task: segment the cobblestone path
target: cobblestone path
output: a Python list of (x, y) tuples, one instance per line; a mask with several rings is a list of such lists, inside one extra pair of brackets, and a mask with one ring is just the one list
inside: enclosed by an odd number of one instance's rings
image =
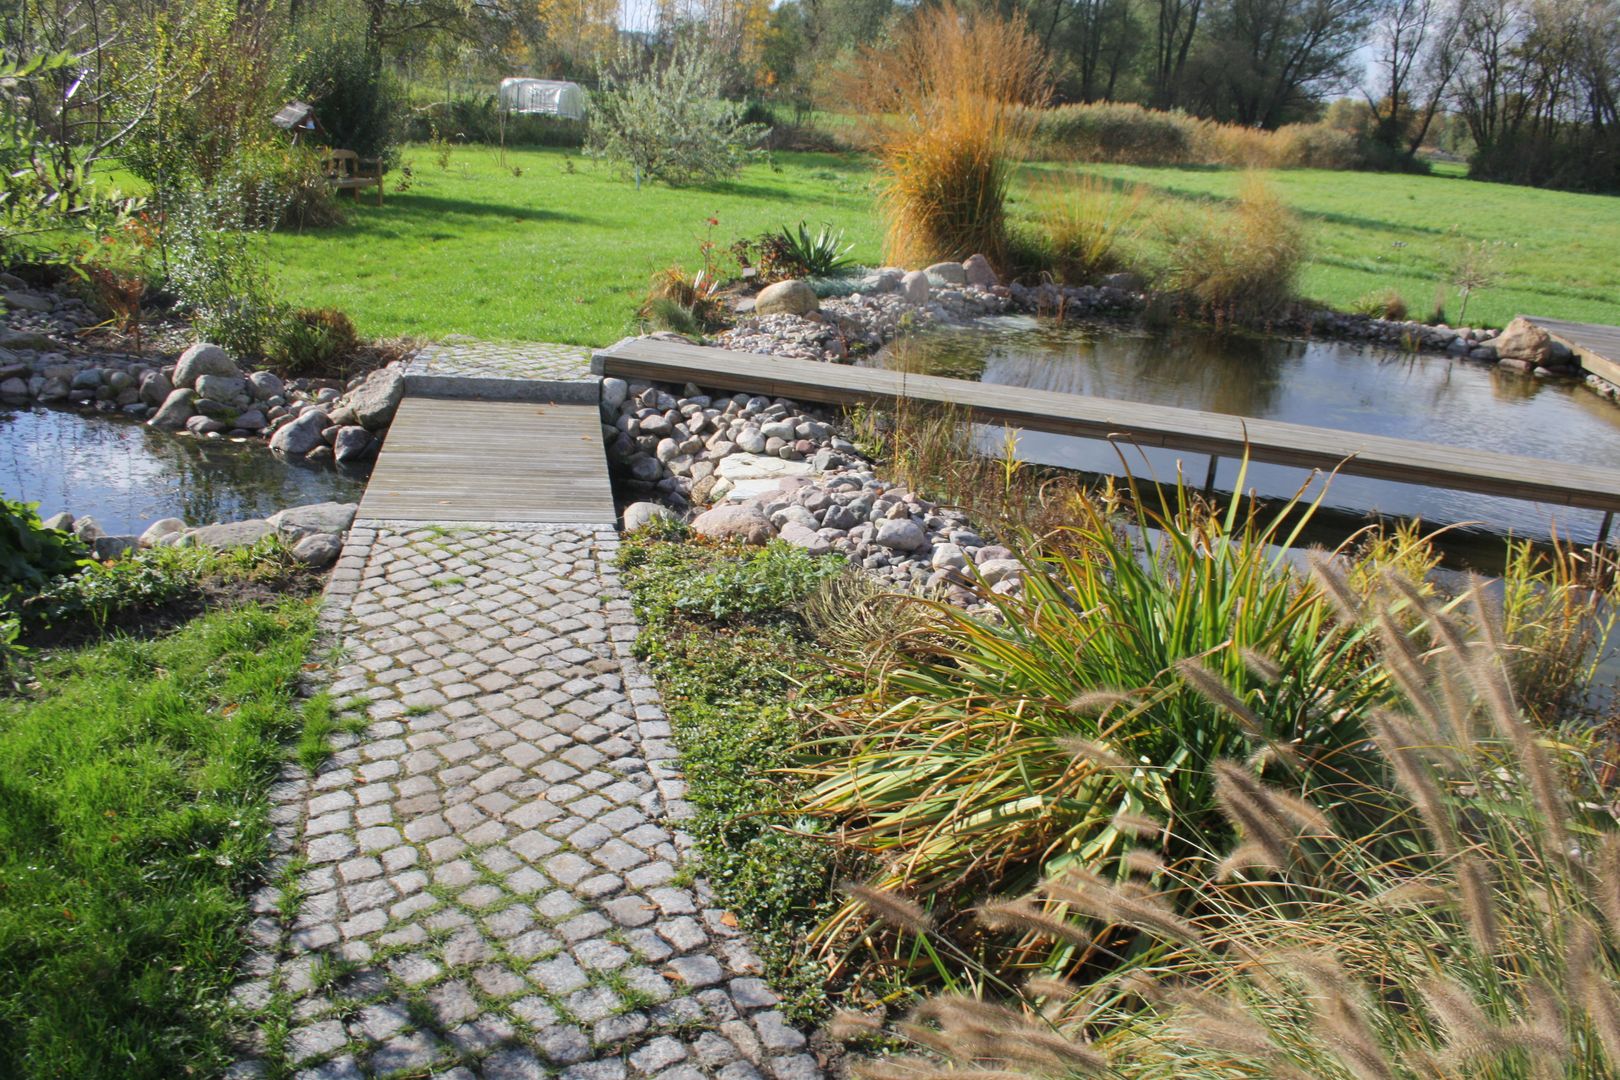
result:
[(290, 774), (274, 791), (278, 845), (298, 857), (295, 896), (270, 888), (255, 897), (254, 958), (234, 997), (243, 1008), (287, 1020), (258, 1027), (256, 1057), (238, 1064), (234, 1076), (262, 1075), (284, 1065), (297, 1077), (517, 1077), (811, 1080), (820, 1073), (801, 1033), (786, 1023), (747, 945), (682, 861), (688, 840), (671, 825), (687, 813), (668, 728), (652, 684), (628, 654), (637, 628), (611, 565), (618, 539), (610, 527), (434, 527), (359, 521), (351, 533), (329, 589), (325, 617), (340, 647), (333, 698), (362, 700), (370, 723), (312, 777)]

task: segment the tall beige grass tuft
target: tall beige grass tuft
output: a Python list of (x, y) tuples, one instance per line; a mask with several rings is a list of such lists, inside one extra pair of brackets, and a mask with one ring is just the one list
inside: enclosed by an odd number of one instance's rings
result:
[(849, 87), (849, 105), (866, 120), (866, 136), (879, 161), (882, 184), (881, 203), (886, 216), (885, 257), (891, 263), (913, 267), (980, 253), (1004, 268), (1007, 242), (1004, 203), (1012, 168), (1032, 129), (1032, 117), (1019, 106), (1043, 105), (1050, 91), (1045, 52), (1020, 15), (1004, 17), (989, 9), (965, 8), (951, 2), (912, 11), (886, 46), (868, 48), (858, 58)]
[(1244, 181), (1237, 203), (1229, 209), (1212, 207), (1167, 225), (1169, 248), (1167, 275), (1169, 287), (1187, 298), (1202, 315), (1220, 323), (1264, 323), (1281, 317), (1296, 298), (1297, 279), (1308, 249), (1303, 224), (1264, 181), (1252, 175)]

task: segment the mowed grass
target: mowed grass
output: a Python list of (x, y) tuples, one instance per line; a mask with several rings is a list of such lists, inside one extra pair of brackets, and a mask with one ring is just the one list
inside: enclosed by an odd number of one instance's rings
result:
[(264, 863), (269, 826), (265, 793), (303, 720), (292, 693), (315, 627), (312, 604), (289, 600), (275, 606), (249, 606), (200, 618), (167, 638), (114, 641), (40, 663), (41, 686), (31, 699), (0, 699), (0, 1077), (163, 1078), (218, 1073), (228, 1062), (225, 1002), (243, 946), (244, 892)]
[[(1316, 170), (1267, 170), (1257, 172), (1308, 225), (1310, 256), (1300, 284), (1304, 296), (1346, 311), (1361, 297), (1394, 289), (1405, 298), (1412, 318), (1427, 318), (1441, 288), (1447, 315), (1455, 324), (1460, 303), (1451, 281), (1459, 255), (1469, 242), (1489, 242), (1497, 282), (1471, 296), (1466, 313), (1469, 324), (1501, 326), (1519, 313), (1620, 325), (1620, 199), (1473, 181), (1454, 175), (1421, 176)], [(1081, 170), (1145, 187), (1154, 200), (1184, 207), (1235, 199), (1246, 175), (1238, 169), (1082, 166)], [(1050, 179), (1076, 166), (1034, 165), (1025, 168), (1022, 187)]]
[[(403, 154), (415, 174), (409, 191), (389, 193), (382, 209), (362, 202), (345, 227), (274, 234), (267, 242), (274, 271), (289, 299), (302, 306), (343, 308), (366, 335), (435, 338), (457, 333), (498, 340), (545, 340), (600, 346), (637, 329), (636, 313), (652, 273), (675, 262), (694, 270), (700, 263), (699, 245), (710, 235), (720, 246), (801, 220), (844, 229), (857, 261), (879, 262), (881, 229), (870, 162), (860, 155), (778, 154), (775, 166), (753, 164), (734, 182), (681, 190), (646, 184), (640, 191), (596, 163), (559, 149), (495, 150), (487, 147), (456, 147), (442, 170), (432, 149), (413, 145)], [(1449, 281), (1460, 249), (1471, 240), (1496, 241), (1497, 284), (1473, 295), (1467, 321), (1498, 326), (1520, 312), (1617, 325), (1620, 315), (1620, 199), (1482, 183), (1456, 177), (1289, 170), (1262, 173), (1309, 225), (1312, 256), (1301, 281), (1305, 296), (1345, 310), (1368, 293), (1397, 289), (1415, 318), (1427, 316), (1443, 286), (1448, 314), (1455, 321), (1458, 303)], [(1012, 216), (1027, 223), (1031, 188), (1077, 168), (1146, 186), (1157, 202), (1181, 208), (1234, 198), (1244, 178), (1239, 169), (1037, 165), (1021, 169), (1012, 188)]]
[(408, 147), (403, 155), (415, 174), (409, 191), (387, 194), (382, 209), (362, 202), (345, 227), (273, 235), (268, 242), (273, 268), (289, 299), (302, 306), (344, 308), (365, 335), (435, 338), (458, 333), (496, 340), (533, 340), (602, 346), (635, 329), (635, 316), (654, 272), (677, 262), (692, 272), (702, 265), (700, 245), (711, 233), (706, 218), (718, 219), (711, 236), (723, 249), (735, 240), (803, 221), (842, 228), (861, 261), (877, 260), (879, 233), (868, 169), (858, 161), (833, 155), (777, 154), (777, 169), (753, 164), (734, 182), (681, 190), (646, 183), (639, 191), (600, 165), (558, 149), (507, 150), (504, 168), (494, 148), (457, 147), (443, 170), (428, 147)]

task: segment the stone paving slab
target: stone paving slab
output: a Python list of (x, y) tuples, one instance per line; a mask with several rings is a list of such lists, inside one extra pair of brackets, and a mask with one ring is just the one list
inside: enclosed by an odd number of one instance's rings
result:
[(595, 404), (599, 396), (599, 378), (592, 374), (590, 349), (557, 343), (500, 343), (453, 337), (422, 348), (405, 365), (404, 372), (410, 393), (426, 396), (504, 400), (545, 400)]
[(265, 1075), (278, 1056), (299, 1079), (420, 1076), (696, 1080), (815, 1080), (821, 1073), (801, 1033), (786, 1022), (749, 946), (692, 871), (689, 839), (675, 824), (689, 813), (667, 722), (652, 682), (629, 655), (637, 626), (611, 563), (618, 541), (611, 526), (426, 526), (357, 520), (329, 585), (322, 623), (340, 646), (331, 695), (365, 712), (364, 733), (336, 739), (337, 751), (314, 777), (290, 768), (273, 791), (274, 844), (297, 875), (287, 894), (270, 887), (253, 897), (252, 953), (232, 997), (247, 1013), (282, 1012), (288, 1019), (284, 1037), (267, 1025), (249, 1033), (250, 1054), (231, 1075)]

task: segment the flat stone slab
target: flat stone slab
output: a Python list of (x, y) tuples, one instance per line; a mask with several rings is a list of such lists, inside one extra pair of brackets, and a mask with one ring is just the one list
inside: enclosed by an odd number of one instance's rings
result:
[(590, 349), (555, 343), (500, 343), (453, 337), (421, 349), (404, 367), (407, 391), (418, 396), (496, 400), (550, 401), (595, 404), (599, 398), (599, 379), (590, 372)]
[(789, 461), (781, 458), (743, 453), (736, 453), (723, 458), (715, 469), (718, 476), (735, 481), (767, 479), (777, 480), (788, 477), (812, 475), (813, 465), (806, 461)]

